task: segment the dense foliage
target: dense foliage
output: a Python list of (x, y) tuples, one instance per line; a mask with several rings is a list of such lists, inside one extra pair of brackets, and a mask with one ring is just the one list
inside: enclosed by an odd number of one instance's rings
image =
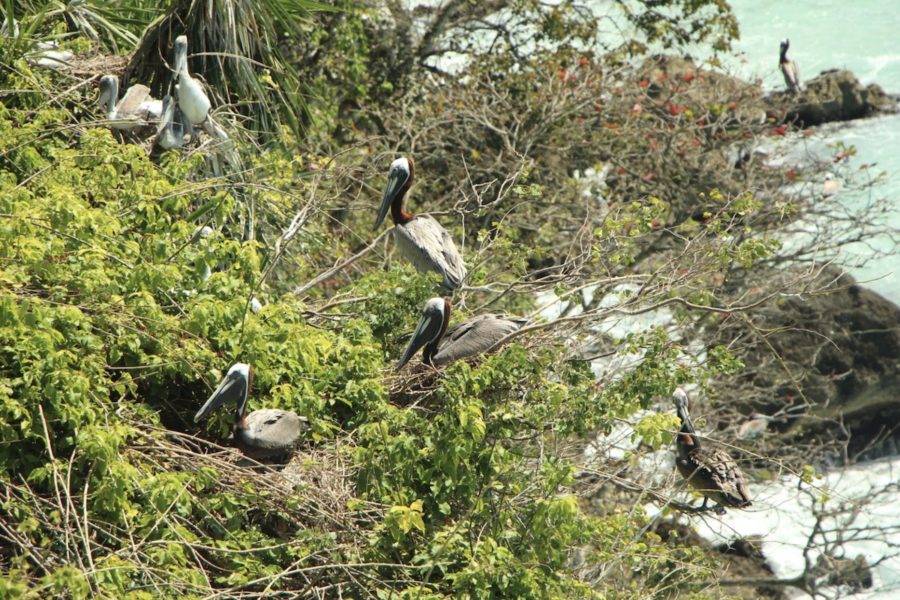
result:
[[(564, 42), (521, 61), (513, 48), (481, 54), (469, 65), (468, 78), (412, 86), (371, 34), (372, 9), (324, 13), (305, 44), (322, 47), (307, 63), (310, 100), (304, 139), (278, 129), (279, 144), (239, 146), (248, 168), (241, 178), (209, 177), (203, 151), (160, 154), (92, 122), (85, 109), (95, 93), (24, 61), (13, 40), (1, 40), (5, 96), (0, 107), (0, 496), (0, 593), (10, 597), (300, 596), (305, 597), (634, 597), (701, 592), (715, 565), (700, 550), (656, 534), (640, 503), (613, 495), (604, 510), (588, 510), (573, 491), (574, 461), (587, 435), (608, 430), (686, 382), (706, 383), (742, 368), (726, 347), (705, 348), (700, 358), (665, 326), (613, 339), (596, 337), (595, 324), (614, 314), (638, 314), (665, 307), (684, 326), (698, 310), (705, 319), (728, 319), (749, 301), (722, 282), (772, 257), (779, 246), (769, 231), (792, 217), (797, 205), (759, 202), (753, 192), (767, 191), (750, 165), (741, 181), (720, 170), (728, 145), (766, 127), (719, 97), (694, 93), (687, 72), (675, 84), (622, 65), (620, 51), (605, 59), (573, 49), (570, 33), (589, 40), (589, 28), (566, 28), (579, 14), (569, 2), (554, 10), (528, 2), (511, 4), (519, 16), (546, 10), (540, 39)], [(549, 294), (564, 304), (556, 323), (534, 319), (528, 333), (483, 359), (457, 363), (439, 373), (419, 366), (396, 374), (391, 369), (437, 279), (382, 254), (370, 227), (381, 173), (396, 151), (421, 155), (422, 182), (414, 189), (464, 243), (472, 278), (459, 303), (461, 316), (486, 308), (527, 314), (536, 308), (535, 294)], [(190, 419), (230, 364), (240, 361), (256, 369), (250, 406), (293, 409), (312, 423), (308, 440), (285, 470), (251, 468), (224, 447), (233, 419), (224, 413), (199, 430)], [(635, 26), (667, 43), (701, 40), (732, 25), (721, 2), (677, 2), (685, 23), (668, 28), (658, 13), (628, 13)], [(635, 434), (653, 447), (671, 444), (674, 416), (649, 413)], [(635, 365), (596, 377), (588, 352), (572, 352), (575, 342), (622, 357), (639, 357)], [(610, 164), (614, 175), (602, 185), (609, 202), (586, 200), (591, 183), (573, 175)], [(255, 206), (257, 236), (244, 235), (250, 205)], [(435, 34), (420, 59), (438, 55)], [(741, 103), (758, 99), (742, 88)]]

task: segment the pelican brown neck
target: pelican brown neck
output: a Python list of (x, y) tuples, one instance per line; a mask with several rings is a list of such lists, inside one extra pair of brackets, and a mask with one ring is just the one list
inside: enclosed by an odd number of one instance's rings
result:
[(404, 203), (405, 197), (413, 182), (415, 170), (414, 162), (411, 158), (407, 158), (409, 173), (406, 180), (395, 196), (391, 204), (391, 216), (395, 225), (401, 225), (409, 222), (416, 216), (412, 213), (404, 210)]
[(452, 305), (450, 300), (445, 297), (444, 302), (443, 318), (441, 328), (439, 334), (424, 347), (423, 356), (423, 362), (433, 367), (433, 357), (437, 353), (439, 345), (448, 327)]
[(780, 58), (779, 60), (781, 64), (789, 61), (786, 56), (789, 46), (789, 40), (785, 40), (781, 42), (780, 49)]

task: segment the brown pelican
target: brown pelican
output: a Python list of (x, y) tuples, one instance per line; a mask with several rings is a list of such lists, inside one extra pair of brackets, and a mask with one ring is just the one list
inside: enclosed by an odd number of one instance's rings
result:
[(192, 78), (189, 71), (187, 61), (187, 38), (184, 34), (175, 39), (175, 53), (174, 68), (176, 81), (175, 90), (179, 107), (191, 126), (203, 124), (207, 119), (211, 105), (210, 101), (199, 82)]
[(185, 144), (185, 134), (192, 135), (192, 129), (189, 122), (185, 119), (180, 109), (173, 100), (171, 96), (167, 95), (163, 99), (162, 108), (162, 115), (157, 130), (156, 143), (165, 150), (181, 147)]
[(787, 58), (787, 51), (789, 47), (789, 39), (784, 39), (780, 45), (780, 51), (779, 66), (784, 78), (788, 91), (795, 94), (801, 92), (799, 70), (795, 62)]
[(677, 436), (677, 453), (676, 464), (680, 473), (694, 489), (700, 492), (704, 497), (702, 508), (706, 508), (709, 499), (715, 500), (719, 508), (728, 507), (744, 508), (751, 505), (751, 501), (743, 473), (726, 452), (720, 449), (710, 449), (701, 446), (699, 437), (695, 434), (688, 410), (688, 398), (684, 390), (677, 388), (673, 396), (678, 414), (682, 425)]
[(441, 367), (460, 359), (474, 357), (490, 349), (499, 341), (522, 326), (526, 320), (488, 314), (478, 315), (459, 324), (447, 331), (451, 310), (451, 301), (439, 297), (428, 300), (407, 348), (395, 369), (400, 370), (424, 344), (423, 362), (434, 367)]
[(119, 78), (114, 75), (104, 75), (100, 80), (100, 93), (98, 101), (101, 108), (106, 111), (106, 115), (110, 127), (121, 130), (129, 130), (148, 125), (152, 121), (158, 121), (162, 112), (162, 102), (151, 97), (149, 88), (141, 84), (136, 84), (128, 88), (123, 98), (117, 102), (119, 87)]
[(235, 444), (244, 454), (256, 460), (280, 456), (291, 450), (298, 442), (301, 434), (308, 429), (307, 420), (291, 411), (275, 409), (264, 409), (245, 414), (252, 377), (252, 370), (249, 364), (237, 363), (231, 367), (215, 391), (194, 417), (195, 423), (205, 418), (215, 409), (230, 401), (237, 401), (236, 422), (233, 436)]
[(748, 418), (741, 426), (737, 434), (737, 439), (741, 440), (758, 438), (762, 436), (768, 427), (769, 423), (777, 419), (760, 413), (753, 413)]
[(402, 157), (397, 159), (391, 164), (382, 203), (379, 209), (374, 229), (380, 227), (389, 209), (395, 226), (393, 231), (399, 253), (406, 258), (420, 271), (435, 271), (443, 276), (441, 287), (450, 293), (458, 288), (466, 275), (466, 269), (461, 256), (448, 232), (430, 215), (416, 215), (404, 210), (403, 203), (405, 195), (413, 183), (415, 169), (413, 159)]

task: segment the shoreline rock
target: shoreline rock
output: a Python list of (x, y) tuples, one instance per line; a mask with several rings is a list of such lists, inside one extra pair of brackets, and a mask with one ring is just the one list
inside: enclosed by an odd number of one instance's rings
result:
[(881, 114), (893, 114), (900, 111), (896, 97), (888, 94), (876, 83), (864, 87), (850, 70), (832, 69), (823, 72), (805, 84), (802, 92), (796, 95), (788, 92), (776, 92), (767, 98), (777, 111), (783, 113), (785, 122), (794, 123), (803, 128), (829, 123), (859, 119)]
[[(900, 375), (900, 307), (877, 293), (861, 286), (849, 275), (834, 267), (828, 267), (819, 274), (816, 287), (828, 291), (782, 297), (754, 311), (754, 328), (769, 333), (764, 340), (742, 327), (734, 327), (716, 341), (726, 344), (737, 336), (753, 341), (741, 358), (745, 363), (747, 376), (737, 384), (726, 382), (718, 389), (722, 406), (745, 415), (755, 412), (775, 414), (788, 408), (799, 409), (795, 417), (771, 424), (767, 435), (753, 442), (787, 454), (798, 453), (807, 461), (830, 463), (858, 462), (896, 454), (900, 444)], [(773, 362), (773, 349), (782, 358)], [(790, 270), (781, 277), (791, 277)], [(726, 420), (719, 427), (727, 427)]]

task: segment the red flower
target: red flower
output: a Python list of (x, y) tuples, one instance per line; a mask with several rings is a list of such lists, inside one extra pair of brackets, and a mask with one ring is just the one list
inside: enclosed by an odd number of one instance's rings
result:
[(638, 84), (640, 87), (645, 88), (649, 86), (650, 84), (649, 80), (643, 79)]
[(694, 75), (691, 73), (687, 73), (682, 76), (682, 80), (686, 82), (690, 82), (694, 79)]
[(787, 178), (792, 181), (796, 180), (796, 175), (793, 169), (788, 169), (786, 173)]
[(785, 136), (786, 134), (786, 126), (787, 125), (783, 124), (769, 131), (769, 135), (774, 135)]

